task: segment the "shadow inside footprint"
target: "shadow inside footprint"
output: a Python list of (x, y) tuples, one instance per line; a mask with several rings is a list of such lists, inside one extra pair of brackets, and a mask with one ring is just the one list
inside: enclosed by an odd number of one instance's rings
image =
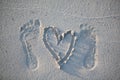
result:
[(39, 46), (37, 46), (39, 38), (39, 32), (40, 22), (38, 19), (34, 21), (32, 20), (31, 20), (27, 23), (22, 26), (20, 30), (20, 40), (22, 44), (24, 52), (26, 56), (26, 63), (28, 67), (29, 68), (33, 70), (37, 69), (38, 67), (38, 62), (37, 58), (34, 53), (36, 53), (35, 49), (37, 49), (35, 48)]

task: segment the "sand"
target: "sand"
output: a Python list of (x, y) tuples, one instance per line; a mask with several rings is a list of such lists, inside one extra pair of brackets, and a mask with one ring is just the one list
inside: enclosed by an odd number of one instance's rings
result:
[(119, 37), (120, 31), (120, 0), (84, 0), (35, 0), (0, 0), (0, 80), (119, 80), (120, 78), (120, 35)]

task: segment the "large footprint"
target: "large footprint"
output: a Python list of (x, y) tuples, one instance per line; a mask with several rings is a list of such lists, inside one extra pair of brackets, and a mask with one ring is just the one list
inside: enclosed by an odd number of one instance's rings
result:
[(39, 34), (40, 21), (38, 19), (34, 21), (32, 20), (31, 20), (27, 23), (22, 26), (20, 32), (20, 39), (22, 43), (24, 52), (25, 52), (26, 56), (26, 63), (28, 67), (29, 68), (33, 70), (37, 69), (38, 67), (38, 61), (36, 56), (35, 55), (36, 51), (37, 53), (38, 48)]
[(70, 55), (74, 42), (74, 32), (72, 31), (67, 31), (64, 33), (63, 33), (56, 28), (54, 27), (47, 27), (49, 28), (45, 28), (44, 31), (44, 35), (43, 40), (46, 47), (50, 52), (56, 61), (58, 62), (59, 66), (60, 67), (67, 62), (68, 59)]
[(61, 66), (62, 70), (66, 72), (76, 76), (80, 76), (80, 70), (92, 70), (94, 67), (96, 62), (95, 58), (97, 57), (95, 57), (96, 51), (96, 36), (94, 32), (94, 29), (91, 27), (85, 24), (86, 25), (81, 25), (80, 27), (80, 31), (79, 33), (75, 33), (75, 43), (72, 50), (72, 54), (69, 59), (65, 65)]

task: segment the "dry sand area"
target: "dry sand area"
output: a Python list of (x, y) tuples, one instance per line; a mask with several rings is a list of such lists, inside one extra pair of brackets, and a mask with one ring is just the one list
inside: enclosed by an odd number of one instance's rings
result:
[(0, 0), (0, 80), (120, 80), (120, 0)]

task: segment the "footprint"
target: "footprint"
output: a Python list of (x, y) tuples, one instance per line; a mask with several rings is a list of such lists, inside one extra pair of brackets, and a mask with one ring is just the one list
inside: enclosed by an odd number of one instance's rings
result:
[(55, 60), (56, 60), (59, 65), (59, 67), (60, 67), (67, 62), (68, 57), (69, 58), (72, 48), (74, 41), (74, 32), (72, 31), (68, 31), (64, 32), (64, 33), (57, 29), (58, 28), (52, 27), (47, 27), (49, 28), (45, 28), (44, 33), (43, 40), (46, 47), (50, 52)]
[(96, 36), (94, 32), (94, 29), (91, 27), (85, 24), (86, 25), (81, 25), (80, 27), (80, 31), (79, 33), (75, 33), (75, 43), (72, 49), (72, 53), (71, 51), (72, 54), (69, 58), (69, 59), (66, 64), (61, 66), (61, 69), (66, 72), (73, 75), (80, 77), (80, 72), (81, 74), (80, 70), (92, 70), (94, 68), (96, 61), (95, 62), (96, 47)]
[(29, 69), (34, 70), (36, 70), (38, 68), (38, 64), (37, 55), (36, 57), (34, 53), (36, 53), (38, 49), (39, 36), (39, 32), (40, 22), (38, 19), (34, 21), (32, 20), (31, 20), (27, 23), (22, 26), (20, 30), (20, 40), (22, 44), (24, 52), (26, 56), (26, 63)]
[(76, 42), (74, 46), (74, 47), (76, 51), (76, 52), (74, 51), (76, 53), (77, 52), (77, 54), (81, 54), (81, 55), (83, 58), (81, 61), (84, 63), (81, 65), (87, 69), (92, 69), (95, 65), (95, 60), (96, 46), (96, 36), (94, 32), (94, 28), (86, 24), (85, 25), (81, 25), (80, 27), (81, 31), (80, 32), (77, 36)]

